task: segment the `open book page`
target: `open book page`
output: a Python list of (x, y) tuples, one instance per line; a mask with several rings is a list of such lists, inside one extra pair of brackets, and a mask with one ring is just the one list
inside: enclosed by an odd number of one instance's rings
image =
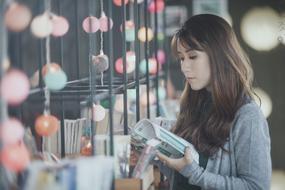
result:
[(147, 142), (152, 139), (155, 139), (161, 142), (157, 147), (158, 150), (162, 153), (169, 157), (176, 158), (178, 158), (183, 157), (185, 148), (189, 147), (193, 158), (198, 164), (199, 162), (199, 155), (192, 144), (181, 138), (151, 121), (147, 119), (142, 119), (135, 125), (132, 131), (131, 141), (134, 146), (139, 150), (143, 149), (146, 145)]

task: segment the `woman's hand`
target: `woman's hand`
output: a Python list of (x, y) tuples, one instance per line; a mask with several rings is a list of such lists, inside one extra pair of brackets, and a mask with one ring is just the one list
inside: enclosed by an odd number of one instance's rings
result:
[(186, 149), (185, 147), (184, 157), (177, 159), (170, 158), (166, 156), (159, 152), (157, 152), (157, 156), (161, 162), (168, 166), (169, 167), (175, 169), (176, 171), (180, 171), (187, 165), (191, 164), (193, 160), (191, 154), (190, 149), (188, 146)]

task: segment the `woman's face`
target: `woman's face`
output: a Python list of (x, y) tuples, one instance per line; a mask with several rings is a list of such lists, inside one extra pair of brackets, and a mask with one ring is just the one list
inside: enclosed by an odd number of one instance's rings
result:
[(211, 75), (210, 67), (209, 58), (207, 54), (205, 52), (191, 49), (182, 45), (178, 39), (177, 46), (177, 51), (181, 64), (181, 69), (187, 81), (190, 85), (192, 90), (200, 90), (204, 88), (210, 89), (210, 73)]

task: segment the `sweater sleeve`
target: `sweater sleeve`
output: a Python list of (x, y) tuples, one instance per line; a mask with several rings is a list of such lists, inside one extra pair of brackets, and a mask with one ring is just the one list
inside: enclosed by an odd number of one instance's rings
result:
[(269, 190), (270, 188), (272, 168), (271, 169), (270, 140), (267, 122), (260, 111), (258, 110), (255, 112), (246, 112), (238, 119), (234, 127), (233, 136), (234, 156), (237, 169), (237, 176), (224, 176), (206, 171), (195, 162), (184, 167), (180, 172), (183, 175), (189, 179), (189, 183), (200, 186), (204, 189), (235, 190), (237, 189), (242, 190)]

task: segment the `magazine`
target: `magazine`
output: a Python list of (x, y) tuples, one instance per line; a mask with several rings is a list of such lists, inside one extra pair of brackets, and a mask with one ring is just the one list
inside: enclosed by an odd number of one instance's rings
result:
[(199, 155), (197, 151), (195, 149), (193, 145), (182, 138), (174, 134), (148, 119), (142, 119), (133, 127), (131, 135), (131, 142), (135, 147), (137, 150), (141, 151), (146, 146), (148, 141), (152, 139), (155, 139), (161, 142), (158, 146), (157, 144), (157, 149), (162, 153), (169, 157), (174, 158), (180, 158), (184, 156), (184, 152), (186, 147), (189, 147), (193, 160), (199, 163)]

